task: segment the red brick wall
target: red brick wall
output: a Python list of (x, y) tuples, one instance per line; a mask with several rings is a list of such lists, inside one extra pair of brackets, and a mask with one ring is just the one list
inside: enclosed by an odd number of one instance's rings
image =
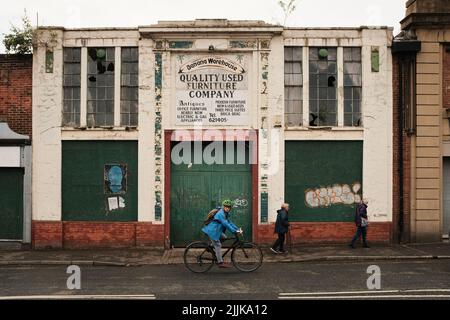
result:
[(32, 136), (32, 55), (8, 55), (0, 54), (0, 120), (6, 120), (12, 130), (20, 134)]
[(443, 65), (443, 107), (446, 108), (450, 108), (450, 46), (445, 46), (444, 48)]
[(65, 248), (69, 249), (74, 248), (111, 248), (124, 247), (147, 246), (164, 247), (164, 225), (158, 225), (150, 223), (140, 222), (59, 222), (33, 221), (32, 240), (33, 248)]
[[(394, 55), (393, 58), (393, 196), (393, 241), (397, 242), (401, 241), (410, 242), (410, 199), (411, 155), (411, 146), (410, 138), (404, 131), (402, 135), (403, 143), (403, 181), (400, 181), (400, 168), (399, 159), (400, 155), (399, 130), (402, 126), (400, 122), (400, 116), (398, 111), (400, 100), (399, 55)], [(404, 222), (402, 239), (399, 239), (399, 226), (398, 226), (400, 211), (400, 205), (401, 197), (399, 187), (402, 182), (403, 184), (403, 220)]]
[[(356, 229), (355, 224), (350, 222), (326, 222), (322, 223), (312, 222), (308, 223), (304, 222), (291, 222), (291, 235), (293, 244), (324, 243), (340, 243), (345, 244), (349, 243), (355, 233)], [(372, 222), (368, 229), (367, 236), (368, 242), (383, 243), (389, 243), (391, 240), (391, 222), (386, 222), (380, 223)], [(274, 235), (274, 224), (267, 225), (258, 225), (258, 242), (261, 244), (267, 244), (272, 243), (276, 239), (276, 235)]]
[(58, 221), (33, 221), (32, 226), (32, 244), (33, 248), (62, 248), (63, 241), (62, 237), (62, 233), (63, 229), (62, 222)]

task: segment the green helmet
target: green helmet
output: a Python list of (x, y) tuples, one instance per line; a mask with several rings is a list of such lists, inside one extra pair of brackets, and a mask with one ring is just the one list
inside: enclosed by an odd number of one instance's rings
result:
[(227, 207), (231, 207), (233, 206), (233, 202), (231, 200), (227, 199), (223, 201), (222, 204), (222, 205)]

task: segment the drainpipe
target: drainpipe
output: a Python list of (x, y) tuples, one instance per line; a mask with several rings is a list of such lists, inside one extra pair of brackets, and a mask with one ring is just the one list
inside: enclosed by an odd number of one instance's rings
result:
[(404, 172), (403, 159), (404, 155), (403, 148), (404, 147), (403, 140), (403, 131), (404, 119), (403, 108), (404, 98), (403, 100), (404, 86), (403, 72), (404, 66), (404, 59), (401, 57), (399, 60), (399, 94), (398, 113), (399, 117), (398, 134), (399, 158), (398, 156), (399, 179), (400, 180), (399, 187), (399, 195), (400, 197), (399, 202), (398, 231), (398, 243), (402, 242), (404, 222), (404, 185), (403, 187), (404, 179)]

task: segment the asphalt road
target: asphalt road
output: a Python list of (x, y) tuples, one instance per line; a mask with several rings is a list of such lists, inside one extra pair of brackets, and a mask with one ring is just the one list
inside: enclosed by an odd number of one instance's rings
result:
[[(358, 299), (370, 297), (374, 299), (450, 299), (450, 260), (409, 260), (401, 261), (336, 262), (304, 263), (266, 263), (256, 272), (247, 274), (231, 269), (219, 269), (215, 267), (205, 274), (193, 274), (182, 265), (143, 266), (139, 267), (81, 267), (81, 289), (69, 290), (67, 286), (67, 266), (0, 267), (0, 299), (15, 297), (35, 298), (40, 299), (77, 297), (81, 299), (113, 299), (117, 298), (134, 299), (264, 299), (292, 299), (303, 300), (320, 298), (325, 299)], [(381, 273), (381, 286), (379, 290), (368, 290), (367, 279), (372, 275), (367, 273), (367, 268), (372, 265), (379, 266)]]

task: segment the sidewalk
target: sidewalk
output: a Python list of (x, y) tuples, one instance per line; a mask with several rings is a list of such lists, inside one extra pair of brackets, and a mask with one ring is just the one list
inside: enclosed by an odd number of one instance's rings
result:
[[(116, 266), (162, 265), (173, 264), (183, 264), (183, 249), (165, 250), (156, 248), (104, 249), (64, 250), (5, 250), (0, 247), (0, 266), (37, 265), (67, 265)], [(268, 263), (281, 262), (335, 261), (395, 260), (414, 259), (450, 259), (450, 243), (440, 243), (428, 244), (415, 244), (384, 246), (374, 246), (366, 249), (359, 247), (353, 249), (343, 245), (329, 245), (295, 246), (290, 253), (282, 255), (273, 254), (267, 247), (263, 248), (264, 262)]]

